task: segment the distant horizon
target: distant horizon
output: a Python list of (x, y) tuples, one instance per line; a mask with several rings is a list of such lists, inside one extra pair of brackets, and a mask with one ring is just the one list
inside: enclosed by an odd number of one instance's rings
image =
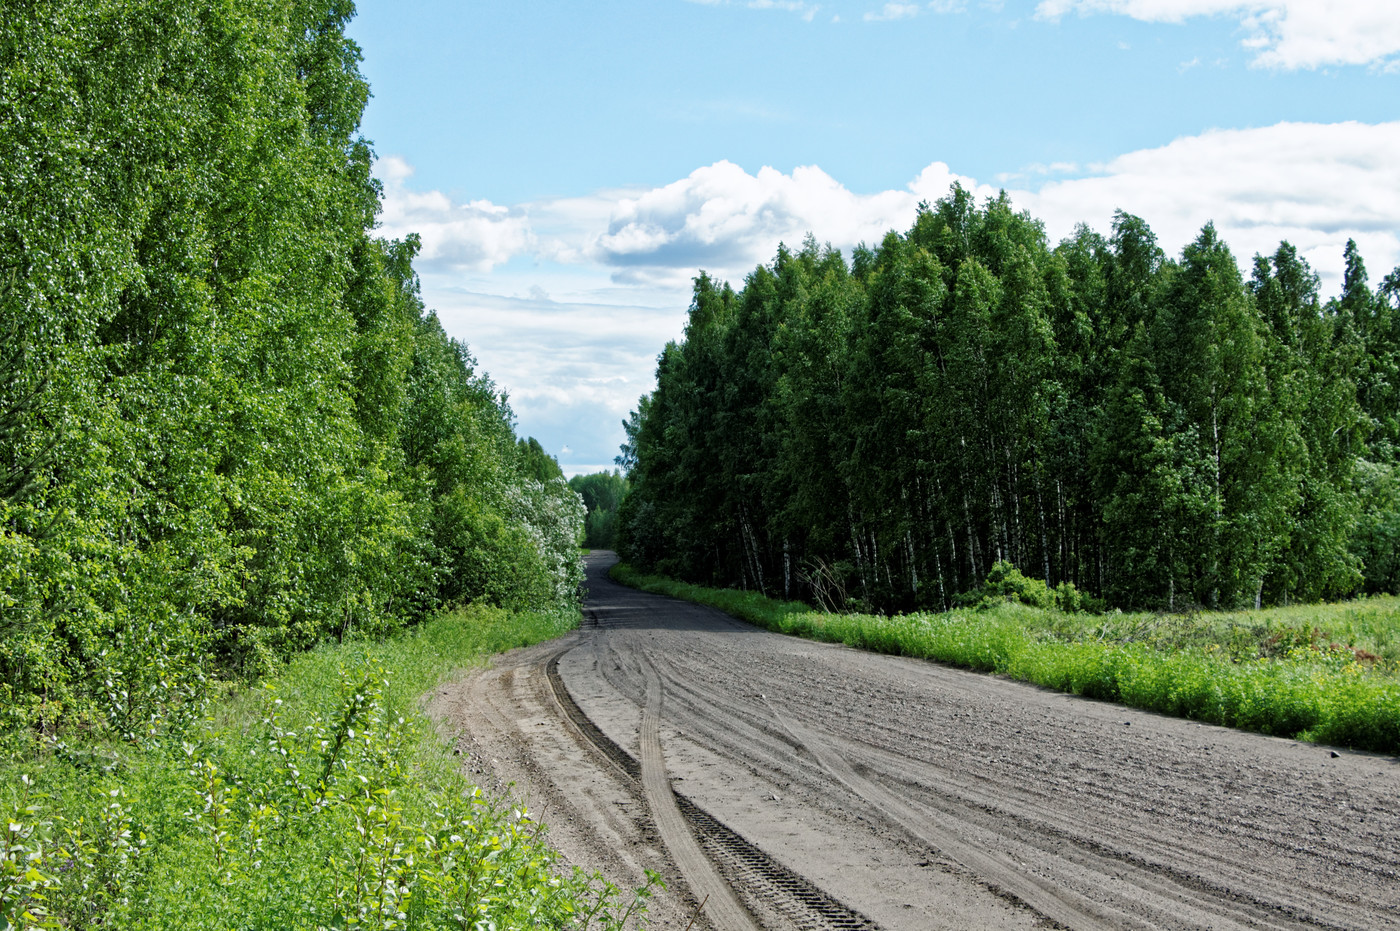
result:
[(596, 474), (605, 472), (610, 473), (616, 470), (620, 471), (615, 464), (611, 463), (606, 466), (588, 465), (572, 465), (566, 468), (561, 465), (563, 471), (566, 479), (571, 479), (578, 476)]

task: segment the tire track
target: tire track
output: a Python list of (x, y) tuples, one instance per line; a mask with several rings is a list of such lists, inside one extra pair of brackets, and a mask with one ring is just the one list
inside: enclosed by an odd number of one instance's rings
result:
[[(956, 782), (951, 773), (928, 761), (916, 761), (881, 749), (870, 739), (884, 729), (868, 725), (867, 740), (855, 741), (798, 724), (792, 713), (780, 714), (765, 697), (768, 713), (791, 736), (796, 746), (778, 745), (744, 707), (724, 693), (683, 678), (681, 661), (666, 659), (673, 694), (681, 698), (686, 712), (685, 727), (730, 752), (761, 745), (767, 758), (804, 747), (828, 773), (899, 826), (934, 825), (934, 831), (907, 831), (913, 839), (946, 854), (993, 886), (1031, 905), (1032, 901), (1015, 890), (1026, 881), (1047, 889), (1047, 882), (1033, 876), (1020, 882), (1007, 882), (1008, 867), (1016, 877), (1030, 875), (1014, 863), (1029, 863), (1092, 913), (1108, 912), (1115, 927), (1152, 927), (1155, 922), (1094, 906), (1092, 896), (1103, 889), (1131, 884), (1140, 891), (1142, 911), (1159, 916), (1191, 917), (1195, 923), (1220, 929), (1288, 929), (1300, 926), (1257, 902), (1244, 900), (1224, 886), (1207, 884), (1170, 867), (1173, 849), (1156, 849), (1144, 838), (1138, 848), (1154, 850), (1162, 860), (1156, 865), (1122, 855), (1075, 833), (1076, 819), (1044, 804), (1047, 799), (1006, 788), (995, 798)], [(1236, 887), (1249, 881), (1249, 874), (1221, 863), (1220, 875)], [(849, 778), (855, 769), (844, 762), (859, 758), (872, 776)], [(1047, 916), (1074, 928), (1084, 923), (1054, 912)], [(784, 772), (797, 764), (796, 759), (785, 760)], [(1250, 912), (1248, 920), (1241, 924), (1240, 912)], [(929, 791), (936, 780), (938, 792)]]
[(819, 760), (823, 768), (851, 791), (878, 808), (920, 842), (951, 857), (994, 887), (1012, 896), (1058, 924), (1076, 931), (1107, 931), (1137, 925), (1123, 913), (1105, 908), (1046, 883), (1019, 869), (1004, 857), (977, 848), (965, 842), (953, 832), (945, 829), (925, 811), (910, 804), (884, 786), (860, 776), (850, 764), (812, 731), (778, 711), (765, 696), (760, 696), (772, 714), (795, 739)]
[[(1259, 869), (1249, 858), (1206, 846), (1194, 847), (1167, 833), (1125, 829), (1132, 816), (1130, 786), (1105, 780), (1102, 791), (1062, 778), (1048, 789), (1032, 780), (988, 782), (977, 770), (951, 765), (946, 753), (939, 759), (911, 740), (908, 725), (899, 715), (874, 715), (878, 688), (862, 696), (864, 704), (850, 706), (802, 705), (801, 716), (823, 721), (815, 741), (844, 759), (859, 761), (863, 788), (885, 789), (905, 807), (885, 816), (891, 825), (908, 827), (911, 809), (923, 811), (923, 822), (950, 823), (965, 848), (1000, 851), (1002, 862), (1029, 864), (1020, 871), (1090, 904), (1132, 894), (1132, 912), (1102, 909), (1116, 927), (1161, 926), (1180, 922), (1189, 927), (1274, 929), (1394, 927), (1376, 912), (1375, 889), (1394, 888), (1397, 852), (1394, 846), (1375, 848), (1347, 842), (1354, 834), (1341, 830), (1322, 839), (1314, 849), (1368, 881), (1360, 888), (1339, 887), (1328, 874), (1287, 877)], [(680, 644), (666, 663), (687, 713), (682, 726), (738, 758), (760, 759), (759, 765), (779, 766), (770, 747), (759, 750), (743, 735), (764, 733), (731, 683), (721, 683), (718, 669), (706, 664), (705, 656)], [(751, 669), (749, 680), (765, 680), (784, 693), (810, 694), (810, 687), (793, 665)], [(1281, 832), (1262, 821), (1233, 825), (1230, 830), (1249, 844), (1278, 846)], [(999, 888), (1008, 888), (995, 869), (972, 868), (973, 858), (952, 854), (948, 844), (933, 844)], [(1107, 815), (1121, 820), (1122, 828), (1096, 838), (1084, 829)], [(854, 790), (849, 780), (841, 780), (857, 796), (880, 807), (874, 793)], [(782, 761), (782, 772), (793, 773), (794, 760)], [(1165, 780), (1158, 792), (1180, 791)], [(1236, 739), (1263, 741), (1268, 739), (1235, 734)], [(1074, 926), (1064, 915), (1056, 920)], [(1064, 803), (1073, 796), (1078, 807)], [(1084, 820), (1090, 809), (1097, 818)]]
[[(668, 786), (685, 821), (694, 832), (701, 846), (727, 882), (753, 912), (774, 912), (791, 927), (800, 931), (880, 931), (875, 923), (844, 905), (796, 873), (778, 863), (672, 787)], [(639, 782), (643, 779), (643, 766), (600, 729), (573, 700), (558, 670), (559, 659), (565, 651), (558, 651), (546, 665), (546, 672), (555, 698), (563, 714), (578, 728), (579, 732), (623, 774)]]
[(686, 901), (685, 888), (675, 868), (663, 858), (637, 781), (612, 768), (596, 765), (597, 749), (560, 718), (546, 670), (549, 659), (564, 651), (556, 644), (542, 644), (498, 657), (494, 667), (475, 671), (459, 681), (441, 684), (427, 697), (429, 714), (438, 722), (439, 731), (451, 740), (466, 777), (488, 794), (507, 799), (547, 828), (548, 843), (561, 853), (566, 863), (590, 873), (598, 870), (624, 894), (645, 884), (647, 870), (657, 871), (674, 893), (654, 896), (648, 904), (649, 928), (684, 928), (699, 903)]
[[(1157, 843), (1151, 836), (1115, 837), (1117, 848), (1082, 837), (1082, 820), (1043, 804), (1045, 797), (1019, 793), (1013, 788), (1005, 788), (996, 798), (972, 788), (941, 784), (938, 794), (928, 792), (929, 769), (863, 743), (858, 747), (862, 759), (933, 818), (951, 818), (968, 826), (998, 832), (998, 843), (1015, 850), (1019, 859), (1028, 862), (1064, 861), (1086, 872), (1096, 887), (1129, 882), (1143, 893), (1143, 905), (1160, 915), (1195, 916), (1201, 925), (1220, 929), (1245, 928), (1290, 929), (1302, 927), (1345, 928), (1347, 924), (1282, 914), (1258, 898), (1231, 891), (1252, 886), (1269, 891), (1275, 900), (1300, 891), (1238, 864), (1218, 859), (1210, 864), (1215, 881), (1210, 882), (1177, 868), (1182, 856), (1180, 846)], [(1331, 904), (1315, 903), (1318, 912), (1329, 910), (1359, 925), (1365, 913), (1353, 914), (1350, 906), (1358, 904), (1353, 897), (1333, 895)], [(1129, 841), (1137, 854), (1125, 853)], [(837, 738), (837, 747), (847, 742)]]
[(643, 790), (661, 837), (697, 899), (702, 902), (709, 918), (719, 931), (760, 931), (751, 916), (720, 876), (695, 839), (677, 803), (667, 773), (659, 734), (662, 694), (660, 679), (643, 657), (643, 669), (646, 681), (646, 698), (642, 714), (640, 733), (640, 765)]
[[(596, 570), (591, 634), (564, 667), (604, 729), (623, 745), (637, 740), (637, 711), (658, 691), (657, 726), (666, 728), (666, 769), (687, 780), (677, 802), (702, 848), (764, 927), (776, 927), (701, 820), (687, 809), (687, 799), (737, 828), (799, 872), (891, 929), (991, 927), (1053, 924), (1068, 928), (1163, 928), (1274, 931), (1400, 928), (1400, 762), (1318, 748), (1156, 716), (925, 663), (760, 632), (708, 609), (615, 588)], [(1019, 904), (1012, 912), (988, 903), (988, 888)]]

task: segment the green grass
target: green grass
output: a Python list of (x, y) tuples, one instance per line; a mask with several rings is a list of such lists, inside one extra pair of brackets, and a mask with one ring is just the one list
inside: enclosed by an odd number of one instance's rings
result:
[(420, 697), (453, 673), (487, 661), (491, 653), (556, 637), (577, 624), (578, 610), (515, 613), (475, 607), (445, 615), (391, 641), (327, 646), (299, 657), (274, 678), (248, 689), (231, 688), (183, 733), (156, 733), (139, 745), (89, 733), (71, 733), (0, 764), (0, 813), (8, 816), (0, 859), (0, 928), (260, 929), (619, 928), (639, 918), (650, 888), (625, 897), (600, 879), (560, 870), (539, 824), (528, 813), (485, 798), (464, 777), (422, 710)]
[(1341, 604), (1282, 608), (1258, 612), (1204, 613), (1180, 616), (1141, 614), (1074, 614), (1005, 603), (985, 608), (891, 616), (822, 613), (800, 603), (771, 600), (755, 593), (705, 588), (640, 573), (621, 563), (612, 570), (613, 579), (633, 587), (712, 606), (769, 630), (885, 653), (934, 660), (1162, 713), (1270, 734), (1400, 755), (1400, 598), (1382, 597)]

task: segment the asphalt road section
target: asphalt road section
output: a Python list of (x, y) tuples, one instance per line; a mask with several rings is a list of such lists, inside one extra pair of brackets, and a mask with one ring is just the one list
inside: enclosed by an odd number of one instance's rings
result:
[(710, 609), (626, 589), (606, 579), (611, 553), (589, 556), (585, 625), (566, 638), (503, 655), (494, 667), (438, 689), (429, 708), (453, 738), (474, 780), (527, 802), (567, 861), (634, 889), (654, 869), (668, 885), (651, 903), (649, 927), (735, 929), (1209, 928), (1213, 929), (1400, 928), (1400, 761), (1250, 734), (1149, 714), (933, 664), (769, 634)]

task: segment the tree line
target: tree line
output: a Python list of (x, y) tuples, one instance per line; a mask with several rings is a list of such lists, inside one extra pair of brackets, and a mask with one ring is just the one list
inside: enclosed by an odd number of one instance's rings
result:
[(210, 675), (258, 671), (326, 638), (386, 634), (446, 604), (476, 601), (519, 607), (575, 598), (583, 506), (537, 443), (517, 440), (506, 397), (422, 302), (413, 266), (418, 239), (388, 242), (374, 236), (381, 195), (358, 124), (369, 92), (345, 26), (354, 9), (348, 0), (227, 0), (198, 4), (143, 0), (12, 0), (0, 20), (0, 732), (14, 733), (90, 719), (138, 734), (177, 707), (198, 702)]
[(628, 482), (618, 469), (583, 475), (577, 475), (569, 479), (569, 485), (580, 495), (586, 510), (583, 546), (591, 549), (612, 550), (616, 548), (618, 511), (628, 492)]
[(1329, 599), (1400, 587), (1400, 269), (1373, 290), (1354, 242), (1347, 245), (1341, 295), (1323, 302), (1318, 277), (1290, 244), (1254, 258), (1248, 279), (1211, 224), (1176, 258), (1167, 257), (1145, 221), (1120, 211), (1107, 238), (1083, 226), (1052, 248), (1041, 224), (1000, 195), (981, 204), (957, 185), (937, 204), (921, 204), (911, 228), (845, 257), (811, 238), (750, 273), (739, 292), (703, 273), (696, 279), (685, 334), (658, 356), (656, 389), (632, 412), (621, 457), (632, 487), (619, 517), (623, 556), (639, 567), (694, 581), (884, 610), (949, 607), (1001, 564), (1125, 608), (1231, 607)]

